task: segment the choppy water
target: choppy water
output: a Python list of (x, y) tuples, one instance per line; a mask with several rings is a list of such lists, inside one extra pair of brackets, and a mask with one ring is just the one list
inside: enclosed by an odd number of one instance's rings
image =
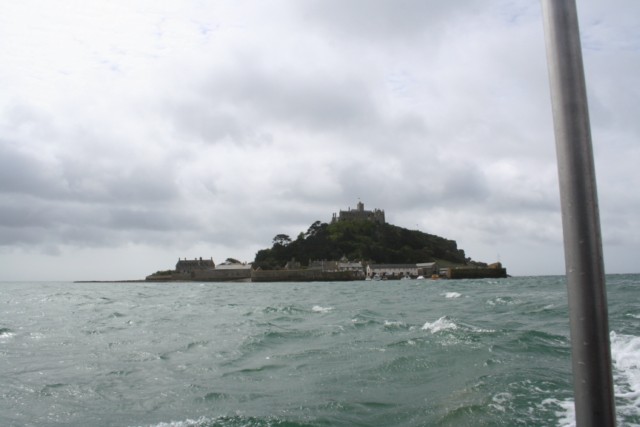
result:
[[(85, 284), (63, 283), (0, 283), (0, 426), (480, 426), (564, 426), (574, 424), (565, 282), (563, 277), (534, 277), (494, 280), (315, 283), (137, 283)], [(608, 276), (611, 333), (619, 424), (625, 426), (640, 425), (640, 275)]]

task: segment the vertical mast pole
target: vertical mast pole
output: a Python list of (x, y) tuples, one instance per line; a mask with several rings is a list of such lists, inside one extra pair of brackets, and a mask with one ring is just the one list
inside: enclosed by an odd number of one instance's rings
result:
[(565, 260), (569, 305), (576, 420), (578, 426), (615, 426), (615, 414), (604, 268), (595, 174), (584, 72), (575, 0), (542, 0), (542, 4), (557, 154), (565, 254)]

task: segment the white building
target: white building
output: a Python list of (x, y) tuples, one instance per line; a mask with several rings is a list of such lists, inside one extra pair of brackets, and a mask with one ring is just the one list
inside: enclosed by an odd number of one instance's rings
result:
[(380, 277), (403, 277), (410, 276), (414, 277), (418, 276), (418, 269), (417, 264), (369, 264), (366, 269), (366, 273), (368, 277), (373, 277), (377, 275)]

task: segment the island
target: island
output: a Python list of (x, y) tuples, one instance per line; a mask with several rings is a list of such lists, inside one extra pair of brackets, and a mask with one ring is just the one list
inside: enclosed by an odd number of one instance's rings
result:
[(499, 262), (491, 264), (475, 261), (465, 255), (464, 250), (458, 248), (456, 241), (415, 230), (411, 230), (386, 223), (384, 209), (365, 210), (363, 202), (358, 201), (355, 209), (341, 210), (333, 215), (329, 223), (316, 221), (294, 239), (285, 234), (277, 234), (273, 239), (271, 247), (258, 251), (253, 262), (248, 263), (229, 258), (218, 265), (210, 258), (183, 259), (179, 258), (174, 269), (159, 271), (146, 277), (146, 281), (278, 282), (376, 280), (507, 278), (507, 271)]

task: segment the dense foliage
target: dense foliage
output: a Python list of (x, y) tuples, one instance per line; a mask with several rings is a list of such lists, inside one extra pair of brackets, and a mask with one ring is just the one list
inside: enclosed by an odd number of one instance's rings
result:
[(330, 224), (315, 221), (307, 231), (299, 234), (295, 240), (284, 234), (274, 236), (272, 248), (258, 251), (253, 266), (265, 269), (275, 269), (283, 267), (288, 261), (294, 259), (306, 267), (311, 260), (340, 260), (343, 256), (350, 260), (370, 261), (377, 263), (411, 263), (443, 260), (455, 263), (466, 263), (464, 251), (458, 249), (455, 241), (414, 230), (410, 230), (388, 224), (382, 224), (366, 220), (358, 221), (342, 221)]

